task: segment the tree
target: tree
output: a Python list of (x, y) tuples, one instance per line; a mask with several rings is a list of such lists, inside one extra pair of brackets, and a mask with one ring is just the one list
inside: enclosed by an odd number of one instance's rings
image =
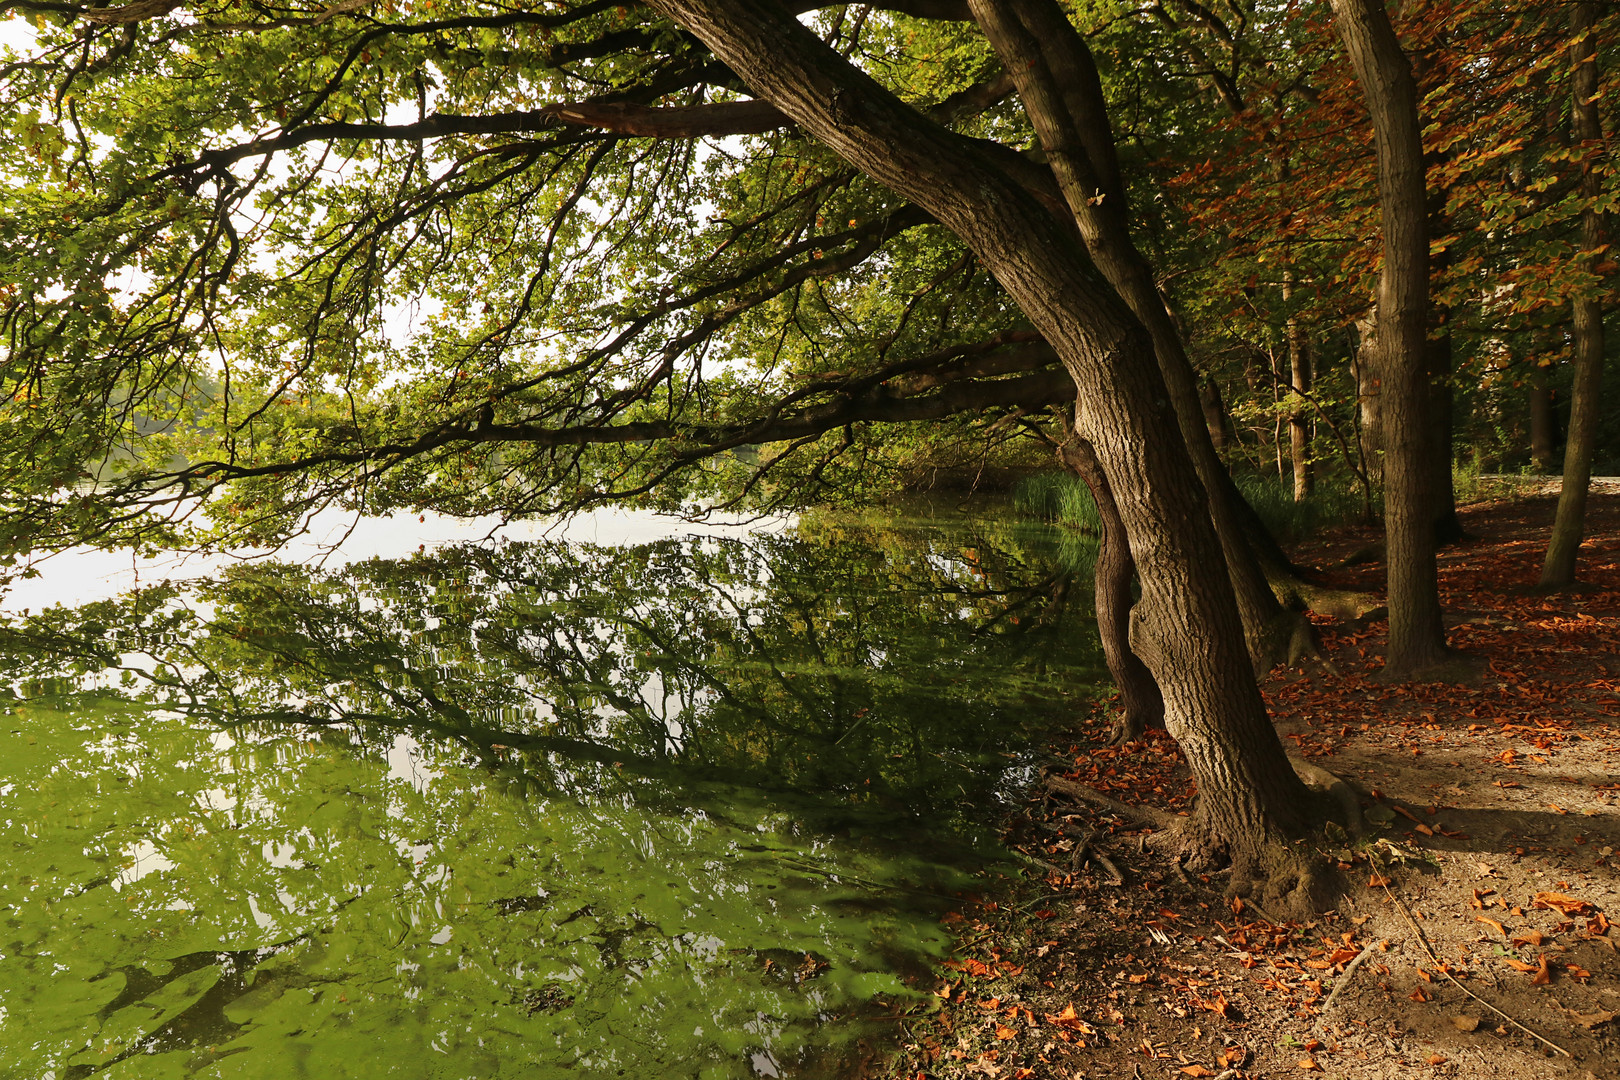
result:
[(1379, 168), (1379, 200), (1382, 213), (1383, 262), (1379, 283), (1374, 352), (1384, 385), (1382, 410), (1387, 442), (1385, 461), (1390, 623), (1385, 675), (1398, 679), (1421, 677), (1442, 667), (1448, 656), (1438, 592), (1433, 508), (1441, 492), (1438, 471), (1451, 469), (1437, 436), (1436, 388), (1431, 377), (1427, 340), (1429, 284), (1426, 179), (1415, 80), (1382, 0), (1334, 0), (1335, 24), (1360, 81), (1372, 121)]
[[(772, 482), (820, 483), (861, 447), (856, 424), (944, 416), (970, 405), (1024, 408), (1054, 400), (1053, 359), (1063, 365), (1078, 434), (1094, 447), (1128, 535), (1143, 597), (1133, 612), (1133, 643), (1163, 694), (1166, 725), (1185, 750), (1202, 797), (1187, 848), (1231, 859), (1285, 893), (1299, 878), (1276, 870), (1305, 823), (1307, 800), (1258, 696), (1220, 540), (1155, 355), (1163, 302), (1120, 293), (1074, 240), (1092, 225), (1057, 139), (1079, 119), (1083, 72), (1066, 61), (1050, 66), (1056, 103), (1023, 81), (1019, 110), (1000, 106), (1013, 86), (955, 4), (896, 5), (949, 23), (839, 12), (800, 22), (788, 8), (756, 0), (659, 0), (653, 13), (600, 3), (543, 12), (453, 6), (395, 19), (387, 8), (266, 17), (253, 8), (60, 10), (86, 33), (46, 35), (48, 62), (11, 68), (12, 92), (62, 102), (6, 167), (33, 182), (9, 207), (8, 277), (20, 286), (10, 301), (13, 536), (200, 537), (199, 523), (152, 518), (206, 494), (224, 534), (276, 533), (320, 501), (522, 512), (624, 498), (678, 499), (702, 489), (749, 494)], [(1055, 4), (974, 3), (985, 29), (1066, 19)], [(82, 461), (108, 456), (100, 490), (62, 493)], [(1015, 152), (1029, 123), (1047, 145), (1050, 170)], [(431, 325), (413, 336), (397, 329), (414, 303)], [(124, 93), (155, 103), (129, 114)]]
[[(1575, 360), (1571, 415), (1565, 453), (1562, 490), (1540, 580), (1541, 586), (1566, 587), (1574, 583), (1576, 558), (1584, 533), (1585, 508), (1595, 448), (1605, 341), (1602, 300), (1589, 288), (1571, 299)], [(1600, 84), (1596, 49), (1597, 7), (1582, 1), (1571, 6), (1569, 59), (1573, 74), (1571, 85), (1573, 134), (1582, 151), (1580, 194), (1586, 203), (1581, 215), (1582, 264), (1594, 267), (1607, 240), (1606, 216), (1597, 204), (1602, 195), (1603, 129), (1597, 105)]]

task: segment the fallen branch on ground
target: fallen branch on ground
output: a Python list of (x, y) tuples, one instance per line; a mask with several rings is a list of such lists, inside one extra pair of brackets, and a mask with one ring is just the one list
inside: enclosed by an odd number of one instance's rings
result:
[(1109, 810), (1118, 815), (1156, 829), (1166, 829), (1178, 818), (1151, 807), (1137, 807), (1118, 801), (1087, 786), (1068, 779), (1047, 775), (1043, 782), (1050, 791), (1077, 800), (1091, 803)]

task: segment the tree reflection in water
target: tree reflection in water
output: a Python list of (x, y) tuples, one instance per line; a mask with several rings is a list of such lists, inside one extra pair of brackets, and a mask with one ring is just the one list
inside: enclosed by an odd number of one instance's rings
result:
[(791, 536), (671, 541), (618, 550), (547, 542), (466, 547), (329, 571), (269, 563), (18, 622), (5, 631), (14, 679), (12, 754), (0, 779), (10, 859), (0, 889), (10, 922), (0, 946), (0, 1001), (30, 1003), (0, 1019), (0, 1062), (20, 1075), (215, 1076), (482, 1076), (659, 1070), (671, 1076), (832, 1075), (886, 1007), (906, 1006), (927, 987), (914, 981), (947, 945), (936, 918), (993, 850), (994, 804), (1032, 730), (1062, 723), (1098, 678), (1088, 611), (1067, 609), (1076, 589), (1045, 528), (887, 528), (824, 519)]

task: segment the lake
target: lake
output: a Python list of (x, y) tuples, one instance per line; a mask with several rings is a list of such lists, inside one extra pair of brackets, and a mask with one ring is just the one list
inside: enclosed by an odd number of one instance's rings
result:
[(1090, 611), (1088, 573), (1061, 529), (986, 512), (844, 517), (829, 514), (706, 529), (625, 516), (463, 542), (439, 521), (394, 520), (318, 565), (283, 558), (194, 562), (183, 569), (59, 563), (6, 602), (6, 753), (0, 763), (0, 1078), (126, 1078), (842, 1077), (897, 1034), (897, 1016), (926, 1003), (952, 936), (941, 921), (984, 869), (1007, 866), (996, 836), (1001, 804), (1031, 775), (1030, 747), (1077, 715), (1104, 678)]

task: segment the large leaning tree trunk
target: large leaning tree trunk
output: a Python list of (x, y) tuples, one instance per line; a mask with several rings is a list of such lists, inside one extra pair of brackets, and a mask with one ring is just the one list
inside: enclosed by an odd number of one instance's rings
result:
[(1124, 184), (1118, 167), (1116, 146), (1097, 69), (1088, 47), (1055, 0), (968, 0), (971, 11), (1012, 78), (1095, 265), (1149, 333), (1178, 426), (1209, 499), (1210, 510), (1237, 599), (1249, 653), (1258, 671), (1294, 657), (1305, 619), (1282, 608), (1249, 541), (1238, 506), (1241, 499), (1211, 440), (1198, 394), (1197, 379), (1181, 335), (1158, 288), (1151, 267), (1132, 239)]
[(1439, 674), (1453, 656), (1446, 644), (1438, 588), (1433, 507), (1442, 495), (1439, 470), (1450, 465), (1440, 461), (1436, 401), (1426, 341), (1429, 287), (1426, 182), (1415, 79), (1382, 0), (1331, 0), (1335, 26), (1360, 82), (1372, 121), (1377, 158), (1383, 263), (1379, 280), (1373, 369), (1382, 377), (1381, 410), (1385, 443), (1384, 466), (1390, 629), (1384, 676), (1391, 680), (1419, 679)]
[(1113, 733), (1113, 742), (1120, 743), (1138, 737), (1150, 728), (1164, 726), (1164, 697), (1151, 672), (1133, 650), (1130, 641), (1130, 620), (1136, 571), (1124, 522), (1100, 461), (1090, 443), (1070, 429), (1059, 447), (1060, 459), (1086, 483), (1097, 509), (1101, 527), (1094, 571), (1094, 610), (1105, 661), (1119, 693), (1121, 712)]
[[(1571, 302), (1575, 355), (1570, 417), (1565, 448), (1562, 488), (1540, 582), (1543, 587), (1564, 588), (1574, 583), (1577, 554), (1584, 536), (1584, 521), (1595, 445), (1604, 350), (1603, 308), (1600, 300), (1589, 292), (1578, 296)], [(1606, 221), (1594, 204), (1601, 192), (1603, 132), (1598, 107), (1599, 81), (1595, 34), (1598, 5), (1583, 1), (1571, 7), (1573, 134), (1583, 149), (1581, 195), (1587, 202), (1581, 221), (1582, 263), (1592, 269), (1606, 243)]]
[[(754, 91), (851, 164), (926, 209), (964, 241), (1057, 351), (1077, 387), (1076, 430), (1096, 448), (1129, 534), (1143, 594), (1136, 611), (1141, 655), (1164, 693), (1167, 728), (1185, 752), (1201, 798), (1187, 834), (1204, 855), (1227, 854), (1243, 876), (1284, 864), (1298, 871), (1287, 852), (1306, 824), (1306, 793), (1266, 715), (1246, 653), (1230, 580), (1218, 570), (1220, 548), (1145, 331), (1037, 201), (972, 142), (928, 121), (851, 64), (769, 0), (653, 0), (653, 5), (700, 39)], [(1294, 873), (1270, 881), (1274, 892), (1309, 884)]]

